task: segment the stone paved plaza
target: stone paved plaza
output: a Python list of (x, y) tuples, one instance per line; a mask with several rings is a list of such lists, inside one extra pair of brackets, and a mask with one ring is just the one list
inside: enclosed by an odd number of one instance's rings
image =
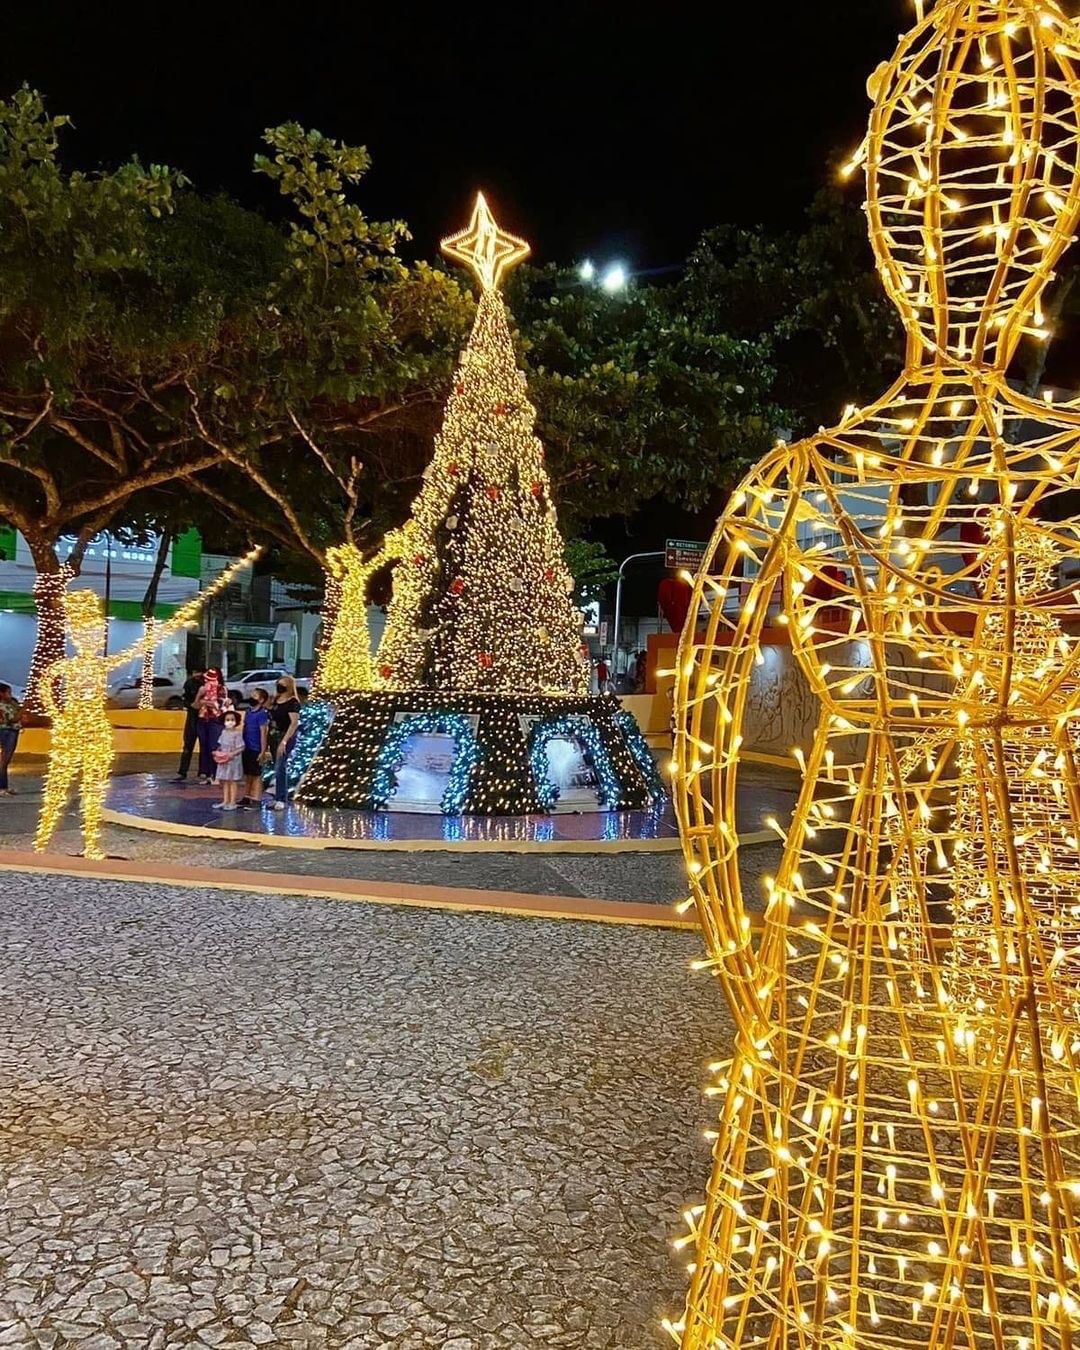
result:
[(717, 987), (688, 968), (700, 945), (694, 933), (469, 915), (7, 873), (0, 898), (0, 1346), (307, 1346), (522, 1350), (534, 1346), (642, 1350), (663, 1344), (657, 1319), (679, 1305), (684, 1275), (667, 1242), (707, 1176), (703, 1062), (726, 1049), (730, 1031)]

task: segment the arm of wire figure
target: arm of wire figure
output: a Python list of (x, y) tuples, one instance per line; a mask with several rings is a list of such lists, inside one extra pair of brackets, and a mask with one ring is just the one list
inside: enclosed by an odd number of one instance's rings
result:
[(806, 473), (805, 458), (797, 447), (781, 446), (757, 466), (734, 494), (719, 523), (695, 583), (694, 598), (680, 645), (676, 678), (676, 705), (682, 712), (675, 729), (677, 803), (692, 891), (705, 937), (710, 962), (727, 986), (733, 985), (757, 1007), (760, 976), (740, 875), (737, 812), (738, 767), (749, 694), (756, 666), (761, 662), (763, 634), (795, 540), (795, 526)]

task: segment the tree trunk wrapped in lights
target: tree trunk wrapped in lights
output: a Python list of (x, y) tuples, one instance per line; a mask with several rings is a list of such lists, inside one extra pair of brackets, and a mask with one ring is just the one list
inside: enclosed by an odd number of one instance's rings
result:
[[(1041, 296), (1080, 218), (1080, 33), (1052, 0), (944, 0), (932, 6), (873, 79), (870, 135), (849, 168), (866, 161), (870, 230), (883, 282), (908, 326), (908, 363), (902, 379), (872, 406), (848, 409), (838, 426), (794, 447), (780, 446), (748, 476), (720, 523), (694, 591), (705, 629), (684, 637), (677, 678), (676, 792), (685, 851), (709, 953), (737, 1022), (733, 1057), (713, 1066), (721, 1109), (708, 1194), (676, 1246), (693, 1255), (686, 1312), (667, 1327), (686, 1350), (757, 1346), (795, 1350), (1063, 1350), (1080, 1345), (1080, 1053), (1076, 995), (1080, 961), (1080, 799), (1076, 724), (1080, 719), (1080, 600), (1074, 584), (1080, 537), (1070, 504), (1080, 473), (1080, 408), (1017, 395), (1005, 377), (1021, 337), (1046, 340)], [(763, 645), (787, 642), (822, 705), (778, 874), (766, 884), (764, 924), (756, 933), (742, 893), (734, 810), (744, 712)]]
[(154, 611), (160, 584), (175, 536), (175, 528), (164, 528), (160, 534), (154, 565), (143, 600), (144, 643), (139, 682), (140, 690), (138, 706), (141, 711), (152, 710), (154, 706), (153, 700), (155, 645), (153, 638), (155, 627)]
[[(549, 746), (575, 744), (595, 790), (595, 809), (644, 808), (661, 795), (650, 752), (632, 719), (623, 716), (614, 698), (590, 698), (581, 629), (543, 457), (523, 374), (518, 370), (500, 283), (505, 272), (529, 252), (526, 244), (498, 228), (481, 194), (468, 227), (442, 244), (447, 254), (470, 265), (482, 288), (474, 327), (461, 360), (433, 457), (410, 519), (371, 563), (339, 549), (333, 567), (341, 611), (320, 667), (320, 689), (333, 693), (334, 716), (298, 787), (298, 798), (318, 805), (364, 809), (438, 809), (447, 814), (520, 814), (558, 808), (561, 789), (582, 780), (577, 768), (561, 785), (552, 780)], [(398, 559), (387, 625), (374, 662), (373, 691), (359, 650), (366, 632), (367, 578), (389, 558)], [(445, 782), (437, 797), (426, 762), (415, 775), (432, 795), (401, 806), (399, 775), (418, 737), (453, 743)]]
[(24, 706), (26, 712), (34, 716), (47, 716), (48, 700), (41, 684), (45, 671), (64, 655), (65, 635), (64, 594), (75, 573), (69, 564), (61, 563), (55, 572), (38, 572), (33, 585), (37, 627), (34, 647), (27, 682), (27, 691)]

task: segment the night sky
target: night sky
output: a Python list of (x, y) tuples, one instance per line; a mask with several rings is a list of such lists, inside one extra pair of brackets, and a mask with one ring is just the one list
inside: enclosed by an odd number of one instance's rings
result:
[(827, 157), (859, 142), (867, 109), (864, 81), (912, 18), (911, 0), (830, 0), (625, 6), (590, 3), (511, 6), (481, 2), (430, 8), (405, 0), (368, 4), (295, 3), (284, 9), (236, 3), (106, 4), (28, 0), (6, 14), (0, 54), (0, 92), (6, 95), (25, 80), (43, 91), (52, 109), (76, 119), (65, 145), (70, 162), (84, 168), (114, 163), (132, 153), (180, 168), (203, 189), (225, 188), (249, 204), (273, 205), (272, 193), (250, 174), (262, 128), (290, 118), (339, 138), (368, 145), (375, 162), (360, 198), (368, 214), (406, 218), (414, 231), (416, 256), (433, 256), (439, 236), (464, 224), (474, 188), (488, 190), (504, 223), (531, 239), (536, 261), (622, 258), (639, 271), (680, 263), (703, 228), (724, 221), (780, 223), (800, 212), (826, 174)]

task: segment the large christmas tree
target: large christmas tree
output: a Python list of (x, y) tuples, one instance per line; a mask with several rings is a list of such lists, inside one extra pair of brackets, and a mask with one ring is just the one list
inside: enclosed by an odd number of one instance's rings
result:
[(524, 374), (518, 369), (500, 283), (507, 270), (528, 254), (528, 245), (498, 227), (481, 193), (468, 228), (443, 242), (444, 252), (470, 266), (482, 287), (476, 319), (461, 360), (433, 457), (406, 529), (408, 542), (394, 576), (394, 592), (376, 665), (376, 686), (386, 689), (427, 688), (450, 692), (583, 695), (588, 690), (588, 672), (581, 648), (581, 615), (572, 602), (573, 582), (563, 560), (563, 545)]
[(394, 591), (370, 689), (344, 629), (331, 686), (332, 721), (325, 706), (302, 751), (298, 799), (322, 806), (490, 815), (527, 814), (556, 810), (640, 809), (663, 795), (655, 764), (632, 716), (611, 696), (589, 696), (588, 664), (581, 645), (582, 615), (575, 609), (541, 444), (534, 434), (535, 413), (517, 364), (499, 282), (530, 251), (524, 242), (500, 230), (480, 194), (468, 229), (442, 242), (445, 252), (472, 267), (481, 289), (476, 320), (459, 367), (432, 460), (409, 522), (393, 537)]

